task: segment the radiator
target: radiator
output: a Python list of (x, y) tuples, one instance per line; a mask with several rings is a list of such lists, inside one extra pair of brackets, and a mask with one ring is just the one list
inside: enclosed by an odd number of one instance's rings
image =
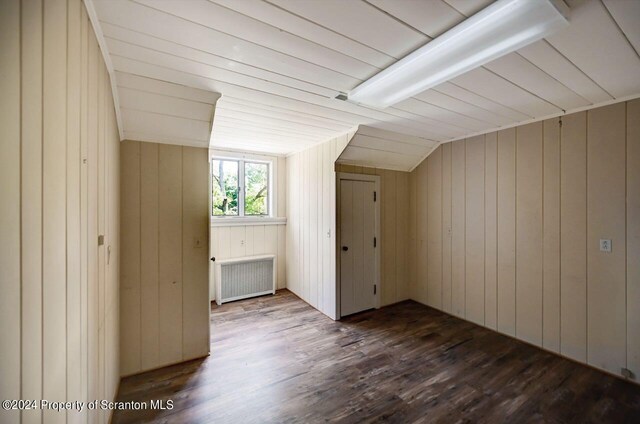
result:
[(262, 295), (275, 293), (276, 267), (276, 259), (275, 255), (263, 255), (259, 256), (254, 256), (220, 260), (215, 262), (216, 302), (219, 305), (223, 303)]

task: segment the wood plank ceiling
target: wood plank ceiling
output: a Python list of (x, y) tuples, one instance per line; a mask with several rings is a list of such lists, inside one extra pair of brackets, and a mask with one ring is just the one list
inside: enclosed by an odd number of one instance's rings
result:
[[(640, 95), (640, 0), (569, 0), (571, 25), (563, 31), (384, 110), (378, 110), (334, 99), (489, 4), (492, 0), (138, 0), (93, 0), (119, 86), (137, 76), (223, 94), (216, 107), (211, 144), (223, 148), (289, 154), (342, 134), (359, 125), (407, 135), (410, 144), (422, 141), (427, 146)], [(120, 107), (135, 108), (130, 102)], [(120, 94), (124, 101), (130, 94)]]

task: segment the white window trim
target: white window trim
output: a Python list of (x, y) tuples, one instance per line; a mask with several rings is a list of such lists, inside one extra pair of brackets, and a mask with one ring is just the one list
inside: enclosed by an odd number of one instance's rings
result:
[[(277, 182), (278, 170), (277, 166), (278, 162), (277, 157), (256, 154), (219, 151), (210, 151), (209, 159), (211, 173), (211, 162), (214, 160), (229, 160), (238, 162), (238, 192), (239, 203), (237, 216), (216, 216), (211, 213), (211, 206), (209, 210), (211, 226), (231, 226), (254, 225), (280, 225), (286, 222), (286, 218), (281, 218), (277, 217)], [(243, 211), (245, 194), (244, 179), (244, 162), (255, 163), (267, 163), (269, 166), (269, 172), (268, 179), (269, 189), (268, 210), (269, 214), (264, 216), (252, 215), (245, 216)], [(211, 184), (212, 178), (210, 174), (209, 179)]]
[(276, 225), (286, 225), (287, 219), (283, 217), (243, 217), (225, 216), (213, 217), (212, 215), (210, 226), (213, 227), (221, 227), (244, 226), (253, 226)]

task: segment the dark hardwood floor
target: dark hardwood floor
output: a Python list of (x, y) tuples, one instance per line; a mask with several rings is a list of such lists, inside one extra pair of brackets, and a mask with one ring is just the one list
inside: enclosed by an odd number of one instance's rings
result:
[(166, 423), (280, 423), (357, 422), (432, 423), (436, 422), (583, 423), (640, 423), (640, 387), (570, 361), (411, 301), (360, 314), (334, 322), (285, 290), (273, 296), (242, 301), (212, 308), (212, 351), (210, 357), (126, 378), (120, 385), (118, 401), (174, 400), (173, 410), (115, 411), (113, 423), (161, 422)]

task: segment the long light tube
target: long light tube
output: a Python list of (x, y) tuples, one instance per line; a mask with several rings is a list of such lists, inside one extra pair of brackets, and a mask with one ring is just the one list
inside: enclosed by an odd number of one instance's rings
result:
[(562, 0), (498, 0), (492, 4), (356, 87), (348, 95), (348, 100), (358, 103), (382, 109), (392, 105), (543, 38), (560, 29), (568, 26), (568, 9)]

